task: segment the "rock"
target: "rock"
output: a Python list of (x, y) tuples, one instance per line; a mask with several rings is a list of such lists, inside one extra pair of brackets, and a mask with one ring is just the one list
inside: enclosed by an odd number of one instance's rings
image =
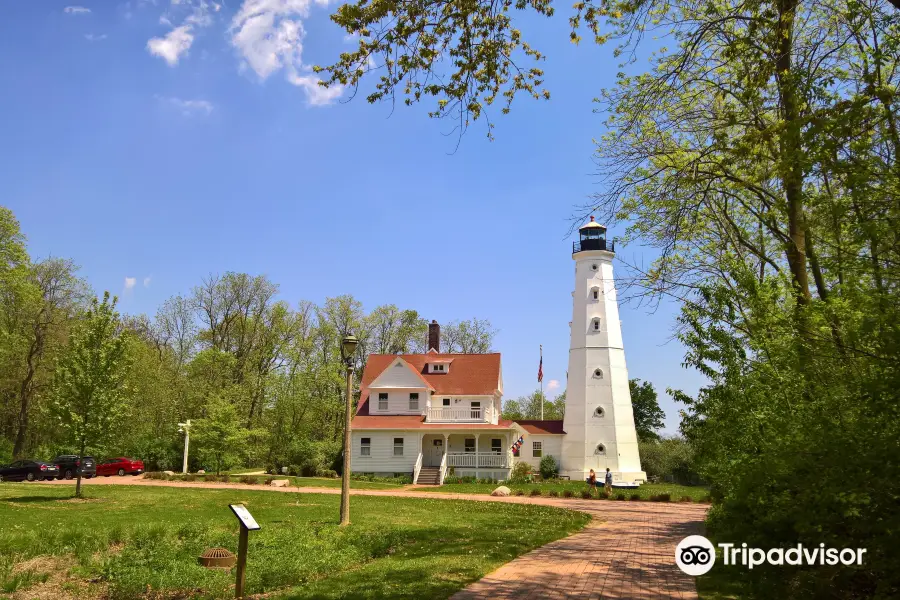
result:
[(172, 471), (166, 470), (168, 471), (164, 471), (164, 474), (168, 476), (173, 476), (176, 474)]
[(270, 485), (273, 487), (288, 487), (290, 483), (290, 481), (286, 479), (274, 479), (276, 480), (272, 480)]
[(508, 487), (504, 486), (500, 486), (492, 491), (491, 496), (505, 497), (510, 496), (511, 491)]
[(206, 473), (205, 470), (202, 469), (197, 471), (197, 474), (202, 475), (204, 475)]

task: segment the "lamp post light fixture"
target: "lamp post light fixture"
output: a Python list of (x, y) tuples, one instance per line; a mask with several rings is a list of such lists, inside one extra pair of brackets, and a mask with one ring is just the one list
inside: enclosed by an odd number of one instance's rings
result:
[(340, 526), (349, 525), (350, 521), (349, 508), (350, 477), (351, 461), (351, 423), (352, 401), (352, 386), (355, 354), (358, 344), (357, 338), (352, 335), (348, 335), (343, 338), (341, 345), (342, 355), (346, 368), (346, 398), (343, 455), (342, 482), (340, 513)]
[(178, 423), (179, 428), (178, 431), (185, 434), (185, 444), (183, 458), (183, 473), (187, 475), (188, 469), (189, 436), (191, 425), (190, 418), (184, 423)]

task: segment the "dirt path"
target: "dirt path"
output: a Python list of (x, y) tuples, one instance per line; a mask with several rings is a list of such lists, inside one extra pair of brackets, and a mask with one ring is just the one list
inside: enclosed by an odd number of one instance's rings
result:
[[(707, 506), (698, 504), (610, 501), (518, 496), (499, 498), (485, 495), (421, 492), (409, 487), (391, 490), (351, 490), (352, 495), (416, 497), (547, 505), (582, 511), (596, 517), (584, 530), (566, 538), (553, 542), (515, 559), (454, 595), (453, 600), (507, 599), (512, 600), (545, 599), (697, 599), (694, 579), (682, 573), (674, 563), (674, 547), (685, 536), (702, 532)], [(281, 488), (246, 484), (203, 482), (172, 482), (144, 479), (140, 477), (86, 479), (84, 485), (121, 485), (259, 490), (276, 492), (340, 494), (340, 488), (287, 487)], [(73, 485), (68, 481), (53, 481), (34, 485)]]

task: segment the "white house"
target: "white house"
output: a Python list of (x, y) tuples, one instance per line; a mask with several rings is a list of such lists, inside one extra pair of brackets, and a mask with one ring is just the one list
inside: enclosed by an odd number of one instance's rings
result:
[[(441, 484), (451, 467), (457, 475), (506, 479), (516, 461), (526, 461), (536, 469), (543, 455), (555, 457), (563, 475), (582, 480), (592, 468), (600, 475), (608, 466), (617, 480), (646, 480), (640, 464), (612, 272), (612, 245), (607, 246), (604, 228), (592, 220), (580, 230), (580, 239), (572, 249), (576, 264), (565, 420), (513, 421), (500, 419), (503, 386), (500, 354), (440, 354), (440, 328), (434, 320), (429, 327), (427, 354), (370, 355), (362, 377), (360, 402), (352, 424), (352, 472), (382, 475), (412, 474), (415, 483)], [(514, 456), (513, 445), (521, 436), (525, 440)]]

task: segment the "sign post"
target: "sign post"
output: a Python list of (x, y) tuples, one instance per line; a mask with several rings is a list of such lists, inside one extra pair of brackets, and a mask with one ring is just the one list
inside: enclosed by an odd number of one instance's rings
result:
[(240, 524), (240, 532), (236, 569), (236, 585), (235, 598), (244, 598), (245, 573), (246, 561), (248, 546), (248, 532), (251, 530), (259, 530), (260, 526), (255, 520), (246, 508), (242, 505), (228, 505), (238, 519)]

